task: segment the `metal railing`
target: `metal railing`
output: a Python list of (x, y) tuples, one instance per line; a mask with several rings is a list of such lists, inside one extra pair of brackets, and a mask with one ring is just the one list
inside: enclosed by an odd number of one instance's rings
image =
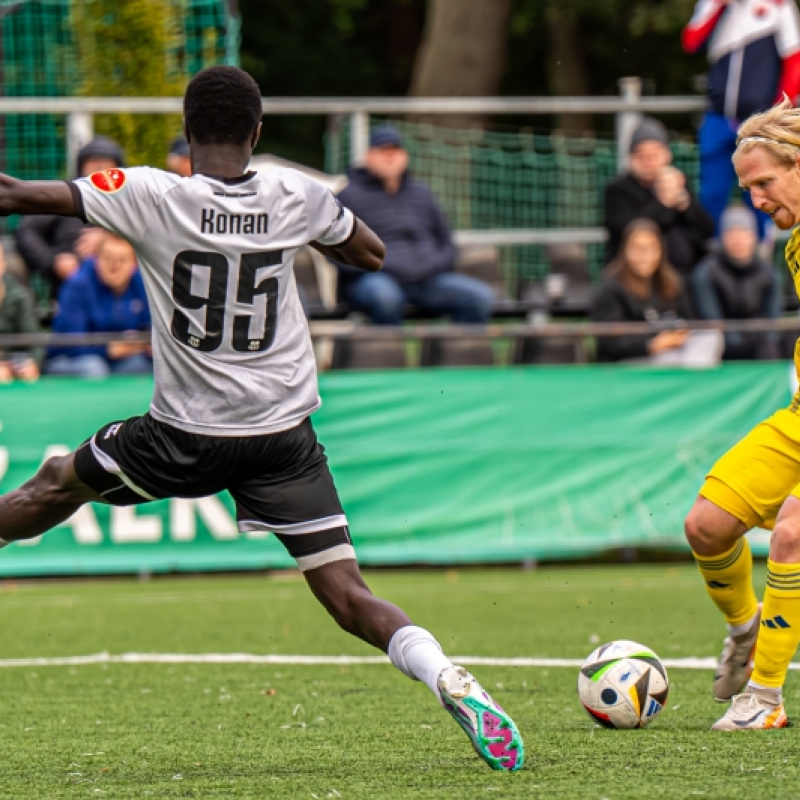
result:
[[(776, 319), (723, 320), (691, 320), (677, 324), (673, 321), (658, 323), (636, 322), (546, 322), (540, 323), (522, 322), (482, 325), (421, 323), (398, 326), (378, 326), (362, 324), (352, 320), (313, 320), (308, 324), (312, 339), (447, 339), (467, 336), (493, 339), (566, 337), (573, 339), (655, 334), (664, 330), (718, 330), (724, 332), (759, 333), (771, 332), (800, 334), (800, 317), (784, 317)], [(150, 332), (102, 333), (61, 333), (41, 332), (20, 334), (0, 334), (0, 350), (38, 346), (70, 347), (75, 346), (97, 346), (119, 341), (145, 343), (150, 341)]]
[[(266, 97), (262, 99), (263, 114), (270, 115), (346, 115), (350, 117), (350, 158), (352, 163), (360, 163), (367, 148), (371, 115), (416, 114), (535, 115), (590, 113), (616, 115), (615, 130), (619, 170), (625, 170), (630, 136), (641, 114), (664, 114), (702, 111), (706, 106), (706, 99), (700, 95), (643, 97), (641, 78), (626, 77), (619, 80), (620, 96), (596, 97), (315, 97)], [(93, 115), (100, 113), (182, 114), (182, 99), (177, 97), (52, 97), (44, 98), (0, 97), (0, 114), (64, 114), (67, 118), (67, 150), (64, 163), (73, 164), (77, 150), (93, 136)]]

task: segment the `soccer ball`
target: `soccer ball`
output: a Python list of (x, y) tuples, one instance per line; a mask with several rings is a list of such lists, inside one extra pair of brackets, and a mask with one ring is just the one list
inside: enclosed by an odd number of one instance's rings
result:
[(588, 656), (581, 668), (578, 678), (578, 694), (585, 709), (594, 720), (605, 727), (630, 729), (644, 727), (661, 712), (666, 701), (669, 687), (667, 672), (657, 655), (648, 647), (629, 640), (616, 640), (599, 647)]

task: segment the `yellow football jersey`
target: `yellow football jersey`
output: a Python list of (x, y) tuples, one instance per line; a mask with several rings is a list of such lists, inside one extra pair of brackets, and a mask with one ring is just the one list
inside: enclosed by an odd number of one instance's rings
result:
[[(791, 273), (797, 295), (800, 297), (800, 226), (795, 227), (785, 247), (785, 259)], [(800, 381), (800, 339), (798, 339), (795, 345), (794, 359), (795, 367), (798, 377)], [(800, 404), (800, 391), (797, 392), (792, 405), (794, 410), (797, 411)]]
[[(788, 495), (800, 498), (800, 391), (797, 391), (788, 409), (781, 409), (756, 427), (718, 460), (708, 475), (700, 494), (744, 523), (748, 528), (759, 527), (772, 528), (778, 513)], [(792, 275), (796, 291), (800, 297), (800, 226), (794, 229), (785, 249), (786, 261)], [(800, 339), (795, 347), (795, 368), (800, 379)]]
[(795, 227), (785, 247), (785, 259), (792, 275), (798, 297), (800, 297), (800, 226)]

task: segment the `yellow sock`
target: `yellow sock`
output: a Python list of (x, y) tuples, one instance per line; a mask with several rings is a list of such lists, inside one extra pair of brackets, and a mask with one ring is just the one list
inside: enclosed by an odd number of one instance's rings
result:
[(732, 626), (743, 625), (753, 618), (757, 611), (758, 602), (752, 584), (752, 556), (747, 538), (741, 537), (730, 551), (713, 557), (700, 556), (694, 552), (694, 557), (705, 581), (706, 589), (712, 600), (722, 612), (727, 623)]
[(768, 560), (767, 583), (764, 598), (760, 628), (756, 647), (755, 666), (751, 682), (763, 687), (778, 688), (783, 686), (790, 663), (800, 643), (800, 564), (790, 564), (778, 563)]

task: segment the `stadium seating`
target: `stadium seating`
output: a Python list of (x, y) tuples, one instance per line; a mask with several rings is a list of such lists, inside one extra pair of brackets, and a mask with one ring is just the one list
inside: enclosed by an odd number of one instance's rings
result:
[(507, 301), (511, 299), (506, 277), (503, 271), (498, 248), (490, 245), (467, 245), (459, 248), (455, 271), (482, 281), (492, 288), (496, 301)]
[(588, 359), (584, 340), (579, 338), (563, 336), (544, 337), (536, 336), (523, 336), (517, 338), (514, 348), (513, 363), (518, 364), (555, 364), (586, 363)]
[(331, 369), (352, 370), (364, 369), (403, 368), (408, 365), (406, 340), (399, 338), (390, 338), (364, 339), (358, 338), (345, 339), (343, 338), (335, 339), (333, 345), (333, 352), (330, 365)]
[(550, 267), (550, 271), (539, 280), (520, 282), (519, 299), (522, 306), (545, 309), (552, 314), (585, 315), (590, 305), (592, 283), (585, 246), (577, 243), (551, 244), (546, 249)]
[(443, 338), (435, 337), (424, 339), (421, 347), (420, 366), (426, 367), (431, 366), (439, 367), (444, 366), (492, 366), (497, 362), (492, 341), (489, 337), (473, 336), (464, 336), (456, 338), (447, 337)]

